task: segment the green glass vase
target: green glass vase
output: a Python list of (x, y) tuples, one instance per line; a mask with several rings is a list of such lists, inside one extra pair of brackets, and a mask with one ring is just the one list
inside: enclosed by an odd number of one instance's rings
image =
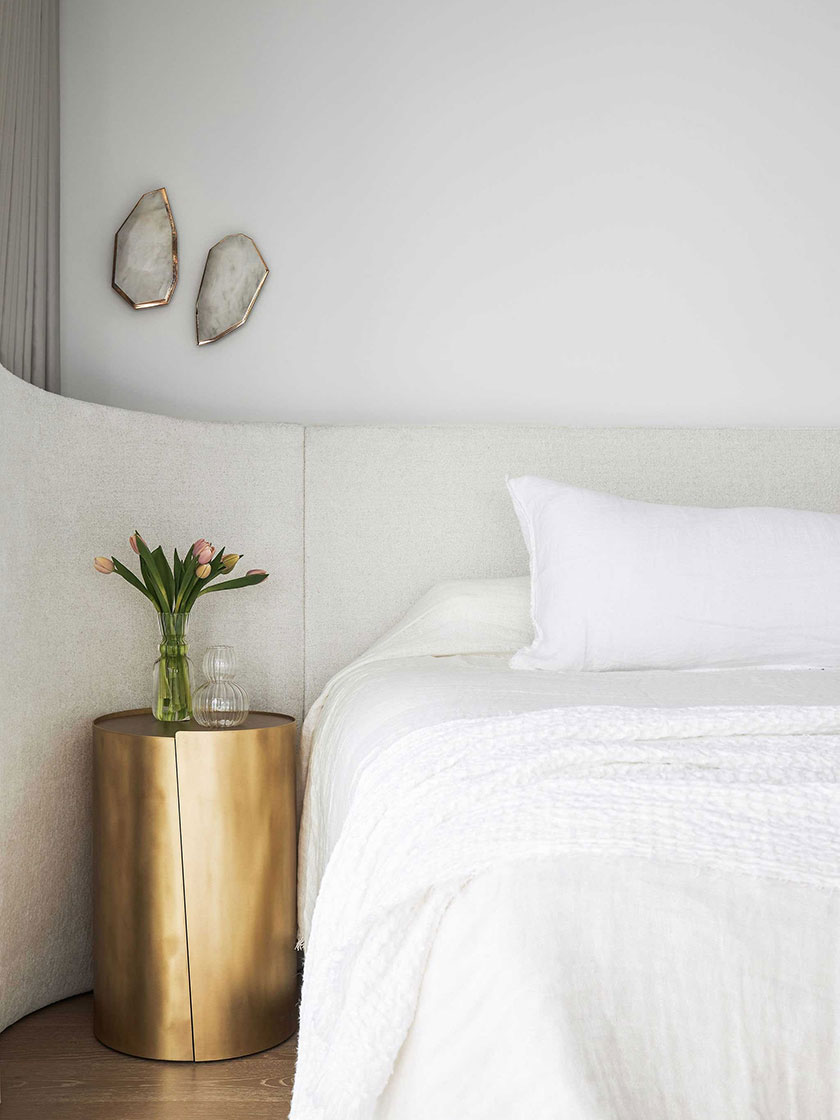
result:
[(153, 687), (153, 714), (159, 720), (169, 722), (189, 720), (192, 715), (192, 692), (191, 665), (188, 655), (187, 635), (190, 613), (160, 613), (158, 617), (161, 637), (159, 656), (154, 666)]

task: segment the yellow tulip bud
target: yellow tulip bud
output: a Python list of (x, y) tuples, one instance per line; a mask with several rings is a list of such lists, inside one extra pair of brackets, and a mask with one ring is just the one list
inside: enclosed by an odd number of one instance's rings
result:
[(104, 574), (109, 574), (115, 572), (115, 567), (113, 562), (110, 558), (99, 556), (94, 559), (94, 567), (97, 572)]
[(239, 560), (241, 555), (232, 553), (223, 555), (222, 560), (222, 570), (226, 573), (231, 572)]
[(196, 569), (196, 575), (199, 579), (203, 579), (207, 578), (210, 574), (211, 568), (209, 564), (205, 563), (200, 565)]

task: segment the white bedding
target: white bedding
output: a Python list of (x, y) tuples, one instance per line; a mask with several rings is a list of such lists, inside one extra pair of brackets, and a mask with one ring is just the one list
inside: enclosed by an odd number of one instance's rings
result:
[[(378, 646), (336, 676), (313, 708), (304, 729), (299, 790), (306, 791), (302, 812), (299, 878), (299, 919), (301, 940), (305, 942), (324, 869), (343, 826), (354, 791), (367, 763), (389, 744), (415, 730), (453, 720), (581, 705), (684, 707), (718, 705), (825, 705), (840, 702), (840, 670), (733, 670), (702, 672), (638, 671), (607, 673), (549, 673), (510, 670), (510, 654), (431, 655), (409, 656), (404, 645), (393, 645), (383, 651)], [(317, 765), (309, 766), (314, 753)]]
[(530, 558), (534, 641), (513, 656), (513, 667), (552, 670), (680, 669), (706, 667), (840, 667), (840, 514), (767, 507), (707, 508), (640, 501), (529, 476), (509, 480), (508, 485)]
[(377, 1120), (833, 1120), (840, 1116), (837, 946), (840, 922), (836, 894), (735, 873), (709, 874), (681, 866), (634, 860), (568, 856), (500, 867), (472, 879), (445, 913), (427, 959), (414, 1017), (388, 1085), (374, 1112)]
[[(545, 1118), (568, 1120), (821, 1120), (840, 1115), (838, 1024), (840, 981), (836, 848), (837, 739), (838, 672), (729, 671), (714, 673), (539, 674), (510, 671), (504, 655), (410, 656), (411, 646), (393, 638), (336, 678), (308, 719), (302, 752), (306, 785), (301, 834), (300, 925), (307, 949), (294, 1119), (373, 1117), (377, 1120)], [(487, 746), (497, 750), (495, 778), (486, 785)], [(667, 842), (688, 822), (680, 852)], [(738, 707), (733, 711), (697, 713), (699, 707)], [(504, 813), (492, 798), (505, 789)], [(605, 815), (605, 790), (615, 811)]]

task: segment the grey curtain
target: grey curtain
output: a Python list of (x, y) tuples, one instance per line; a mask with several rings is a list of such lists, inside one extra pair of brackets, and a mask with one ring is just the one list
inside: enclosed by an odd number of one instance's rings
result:
[(57, 393), (60, 387), (58, 258), (59, 252), (59, 109), (58, 0), (0, 0), (0, 363), (25, 380)]

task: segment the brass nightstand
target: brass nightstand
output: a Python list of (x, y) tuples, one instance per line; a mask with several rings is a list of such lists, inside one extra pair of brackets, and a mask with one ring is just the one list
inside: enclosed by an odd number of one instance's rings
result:
[(234, 1057), (270, 1048), (290, 1036), (297, 1026), (296, 921), (295, 721), (291, 717), (255, 712), (237, 729), (211, 730), (194, 723), (161, 723), (144, 709), (101, 717), (94, 722), (94, 855), (95, 1035), (106, 1046), (140, 1057), (199, 1062)]

